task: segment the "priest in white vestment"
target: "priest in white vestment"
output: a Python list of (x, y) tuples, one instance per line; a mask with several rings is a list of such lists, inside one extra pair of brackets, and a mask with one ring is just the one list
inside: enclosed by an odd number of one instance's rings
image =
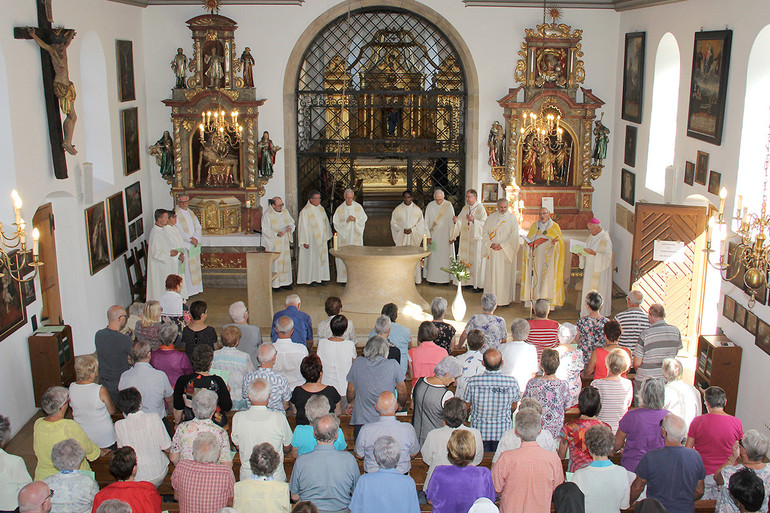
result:
[(581, 316), (587, 316), (590, 312), (583, 299), (588, 292), (595, 290), (601, 294), (603, 301), (600, 311), (603, 316), (610, 316), (612, 299), (612, 281), (613, 275), (612, 262), (613, 252), (612, 243), (609, 233), (602, 228), (598, 219), (592, 218), (587, 225), (590, 234), (585, 243), (586, 256), (580, 256), (580, 268), (584, 269), (581, 304)]
[(451, 238), (454, 240), (460, 236), (458, 258), (470, 265), (470, 281), (464, 285), (469, 285), (477, 290), (484, 287), (484, 268), (486, 260), (483, 255), (484, 227), (487, 217), (486, 209), (478, 200), (477, 193), (474, 189), (470, 189), (465, 193), (466, 204), (457, 216), (452, 219), (454, 224)]
[(291, 236), (295, 228), (295, 223), (288, 211), (284, 209), (284, 203), (281, 197), (277, 196), (268, 200), (269, 204), (262, 221), (262, 235), (266, 251), (280, 253), (272, 265), (272, 272), (277, 275), (272, 281), (272, 288), (276, 289), (282, 287), (289, 289), (292, 283), (291, 251)]
[(530, 307), (531, 303), (539, 299), (548, 299), (551, 309), (563, 306), (564, 302), (564, 283), (563, 279), (565, 247), (560, 226), (551, 219), (551, 212), (545, 207), (541, 207), (539, 213), (538, 220), (532, 224), (527, 234), (528, 243), (524, 246), (521, 285), (521, 297), (526, 307)]
[(183, 279), (179, 293), (184, 299), (188, 299), (189, 295), (186, 285), (190, 280), (190, 270), (188, 264), (190, 260), (188, 252), (191, 244), (186, 241), (184, 236), (179, 228), (178, 221), (178, 216), (174, 210), (168, 210), (168, 223), (163, 229), (169, 240), (170, 247), (178, 251), (183, 255), (183, 259), (179, 264), (177, 274), (183, 277)]
[(454, 246), (450, 242), (453, 225), (454, 209), (450, 202), (446, 201), (444, 193), (441, 189), (434, 191), (434, 200), (427, 205), (425, 211), (425, 222), (426, 232), (432, 253), (426, 260), (423, 274), (426, 280), (431, 283), (445, 284), (451, 282), (451, 275), (440, 268), (443, 267), (448, 268), (450, 264), (450, 258), (454, 256)]
[(188, 209), (189, 201), (189, 196), (182, 195), (177, 198), (177, 206), (175, 210), (178, 218), (177, 228), (181, 233), (185, 241), (190, 244), (190, 250), (188, 251), (186, 268), (189, 272), (189, 276), (185, 275), (185, 280), (184, 285), (189, 295), (195, 295), (203, 292), (201, 259), (200, 257), (202, 230), (201, 225), (197, 217), (192, 211)]
[(154, 214), (155, 224), (150, 233), (148, 245), (148, 261), (146, 295), (146, 300), (158, 300), (166, 290), (165, 285), (166, 278), (170, 274), (179, 274), (179, 263), (184, 260), (184, 256), (172, 247), (171, 239), (164, 230), (168, 222), (168, 212), (164, 209), (157, 209)]
[[(422, 243), (423, 235), (426, 234), (424, 220), (422, 211), (418, 206), (413, 203), (413, 196), (411, 192), (407, 190), (402, 195), (403, 202), (396, 207), (392, 213), (390, 224), (393, 239), (396, 246), (408, 246), (419, 247)], [(421, 283), (422, 279), (420, 264), (418, 263), (415, 268), (414, 278), (416, 283)]]
[[(354, 201), (354, 192), (351, 188), (344, 191), (344, 202), (337, 207), (333, 216), (334, 229), (337, 233), (338, 237), (338, 246), (363, 246), (363, 236), (366, 222), (368, 218), (363, 208), (359, 203)], [(347, 278), (346, 267), (341, 259), (335, 258), (337, 281), (339, 283), (347, 283)]]
[(499, 199), (497, 203), (497, 210), (488, 216), (484, 228), (484, 251), (486, 262), (484, 289), (484, 294), (491, 293), (496, 295), (498, 307), (510, 304), (515, 298), (517, 259), (519, 240), (519, 229), (518, 220), (508, 209), (509, 204), (507, 199)]
[(330, 277), (328, 246), (328, 242), (332, 237), (332, 231), (325, 209), (320, 206), (321, 196), (318, 191), (312, 191), (309, 196), (308, 203), (300, 212), (297, 227), (299, 250), (297, 284), (315, 284), (329, 281)]

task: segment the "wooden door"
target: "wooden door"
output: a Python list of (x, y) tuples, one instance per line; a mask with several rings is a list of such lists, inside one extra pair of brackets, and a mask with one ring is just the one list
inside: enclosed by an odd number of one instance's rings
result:
[(43, 303), (41, 323), (63, 325), (58, 277), (57, 258), (54, 233), (55, 227), (52, 205), (48, 203), (38, 209), (33, 218), (33, 224), (40, 232), (39, 248), (40, 260), (45, 264), (38, 268), (41, 286), (41, 294)]
[[(708, 207), (636, 203), (632, 259), (631, 287), (644, 293), (644, 309), (657, 302), (665, 306), (667, 323), (677, 326), (682, 333), (686, 351), (692, 352), (700, 330), (706, 265), (704, 249), (706, 242)], [(684, 248), (676, 257), (667, 261), (654, 260), (656, 241), (684, 242)]]

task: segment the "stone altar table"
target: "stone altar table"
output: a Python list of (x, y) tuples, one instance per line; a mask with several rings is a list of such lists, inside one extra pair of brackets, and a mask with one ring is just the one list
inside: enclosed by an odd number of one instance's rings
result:
[(343, 246), (338, 249), (330, 251), (331, 256), (342, 259), (347, 269), (348, 281), (341, 299), (345, 310), (350, 312), (379, 314), (384, 304), (391, 302), (396, 304), (401, 312), (409, 301), (423, 309), (429, 309), (429, 304), (417, 291), (414, 281), (414, 269), (421, 259), (430, 255), (431, 251), (424, 251), (420, 248), (409, 246)]

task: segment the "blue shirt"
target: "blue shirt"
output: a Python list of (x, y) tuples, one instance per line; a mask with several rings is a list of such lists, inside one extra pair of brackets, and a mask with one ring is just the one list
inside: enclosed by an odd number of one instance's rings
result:
[[(408, 353), (411, 341), (411, 334), (409, 329), (405, 326), (392, 322), (390, 332), (387, 338), (392, 344), (400, 350), (401, 354), (400, 364), (405, 374), (408, 367)], [(369, 334), (370, 338), (378, 334), (373, 330)]]
[[(313, 425), (297, 425), (294, 431), (292, 442), (292, 446), (297, 448), (298, 455), (302, 455), (313, 451), (313, 450), (317, 445), (317, 441), (313, 433)], [(347, 446), (342, 429), (339, 427), (338, 436), (333, 445), (334, 445), (335, 449), (342, 451), (346, 450)]]
[(380, 467), (374, 456), (374, 444), (377, 439), (383, 436), (391, 436), (401, 445), (400, 459), (396, 467), (397, 472), (404, 474), (411, 470), (411, 457), (419, 453), (420, 445), (414, 427), (410, 423), (398, 421), (395, 416), (381, 416), (378, 421), (366, 424), (362, 427), (356, 439), (355, 448), (356, 456), (364, 458), (364, 468), (366, 473), (376, 472)]
[(285, 309), (277, 312), (273, 316), (271, 332), (271, 339), (274, 343), (278, 337), (275, 328), (276, 321), (282, 316), (286, 316), (292, 319), (294, 323), (294, 331), (291, 337), (292, 341), (296, 343), (303, 344), (313, 340), (313, 332), (312, 321), (310, 315), (301, 311), (294, 305), (288, 305)]
[(504, 375), (500, 370), (494, 371), (487, 370), (483, 373), (472, 377), (468, 379), (463, 399), (471, 403), (470, 426), (480, 430), (483, 441), (499, 441), (504, 432), (512, 427), (512, 404), (520, 400), (520, 390), (515, 377)]
[(648, 498), (654, 498), (660, 501), (669, 513), (694, 513), (694, 501), (693, 494), (699, 481), (705, 479), (705, 471), (700, 454), (693, 449), (680, 446), (664, 446), (663, 448), (650, 450), (645, 453), (635, 470), (637, 476), (647, 481), (646, 493)]
[(349, 507), (351, 496), (361, 474), (355, 457), (349, 452), (336, 450), (333, 445), (325, 444), (319, 444), (311, 452), (298, 457), (294, 465), (289, 483), (290, 493), (299, 495), (301, 501), (311, 501), (319, 510), (333, 512), (345, 510)]
[(381, 469), (376, 472), (363, 475), (358, 481), (350, 505), (351, 513), (420, 513), (420, 507), (417, 495), (415, 482), (411, 477), (400, 474), (397, 469)]
[(154, 413), (162, 418), (166, 416), (165, 398), (173, 395), (174, 391), (170, 384), (168, 377), (164, 372), (153, 368), (148, 362), (136, 362), (132, 368), (124, 372), (120, 377), (118, 389), (122, 390), (133, 387), (137, 389), (141, 394), (142, 399), (141, 410), (146, 413)]

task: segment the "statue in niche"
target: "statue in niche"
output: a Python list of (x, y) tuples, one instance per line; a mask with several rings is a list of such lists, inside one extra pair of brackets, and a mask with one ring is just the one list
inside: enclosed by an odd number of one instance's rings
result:
[(593, 133), (595, 137), (594, 142), (594, 150), (592, 156), (595, 162), (601, 163), (606, 158), (609, 140), (610, 130), (602, 124), (603, 112), (601, 118), (595, 122), (595, 126)]
[[(202, 181), (206, 186), (219, 187), (224, 187), (237, 182), (239, 159), (237, 155), (230, 155), (229, 151), (228, 144), (215, 134), (210, 141), (201, 141), (200, 151), (198, 161), (198, 175), (199, 185)], [(204, 168), (205, 163), (206, 177), (205, 181), (202, 180)]]
[(50, 55), (55, 74), (53, 83), (54, 94), (59, 101), (60, 109), (66, 116), (62, 126), (63, 132), (63, 149), (72, 155), (78, 154), (72, 142), (73, 132), (77, 117), (74, 107), (74, 102), (76, 98), (76, 91), (74, 85), (69, 79), (67, 50), (76, 34), (75, 30), (67, 29), (53, 30), (53, 41), (50, 45), (41, 40), (33, 27), (27, 27), (28, 34), (36, 43)]
[(264, 131), (261, 139), (257, 146), (257, 167), (260, 177), (272, 177), (274, 170), (273, 168), (277, 152), (281, 150), (281, 147), (275, 145), (270, 138), (268, 131)]
[(250, 52), (250, 48), (246, 46), (240, 58), (240, 60), (243, 66), (243, 77), (244, 87), (254, 87), (253, 70), (253, 66), (256, 62)]
[(174, 160), (173, 155), (174, 143), (169, 131), (164, 131), (162, 137), (153, 145), (149, 147), (150, 155), (155, 157), (160, 170), (161, 176), (170, 183), (174, 175)]
[(178, 48), (177, 53), (174, 57), (171, 63), (171, 67), (176, 77), (176, 84), (175, 88), (182, 89), (186, 88), (187, 65), (188, 61), (187, 57), (184, 54), (182, 48)]
[(214, 45), (211, 54), (205, 56), (204, 63), (208, 65), (208, 68), (204, 74), (208, 77), (208, 83), (211, 88), (221, 88), (224, 76), (223, 65), (223, 57), (219, 55), (218, 47)]
[(538, 151), (535, 145), (537, 139), (533, 139), (524, 144), (524, 156), (522, 171), (522, 183), (534, 184), (534, 181), (537, 170)]
[(505, 131), (501, 124), (497, 121), (495, 121), (490, 130), (488, 138), (489, 158), (489, 165), (492, 167), (499, 167), (505, 165)]

